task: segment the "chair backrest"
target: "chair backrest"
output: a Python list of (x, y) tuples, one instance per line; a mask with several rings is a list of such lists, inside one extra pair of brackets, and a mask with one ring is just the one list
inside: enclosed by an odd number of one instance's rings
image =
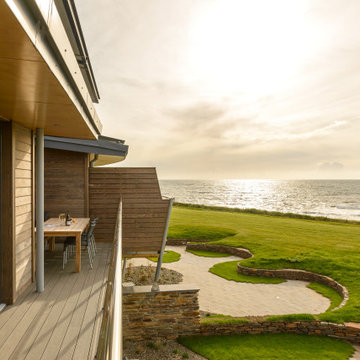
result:
[(94, 229), (96, 225), (97, 224), (92, 222), (91, 221), (90, 226), (86, 235), (86, 236), (88, 242), (93, 234)]
[(97, 216), (95, 217), (94, 218), (90, 220), (90, 222), (96, 224), (98, 222), (99, 218)]

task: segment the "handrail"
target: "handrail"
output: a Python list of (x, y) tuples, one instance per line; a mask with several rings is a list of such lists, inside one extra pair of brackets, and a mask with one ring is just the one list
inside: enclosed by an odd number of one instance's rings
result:
[(115, 229), (113, 247), (105, 296), (104, 303), (104, 309), (100, 332), (96, 357), (97, 360), (117, 360), (122, 359), (122, 280), (121, 271), (122, 249), (122, 200), (120, 199), (117, 215), (117, 219)]

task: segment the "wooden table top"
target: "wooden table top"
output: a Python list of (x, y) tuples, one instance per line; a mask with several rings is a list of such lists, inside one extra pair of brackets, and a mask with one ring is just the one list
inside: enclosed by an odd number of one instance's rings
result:
[(44, 233), (62, 233), (67, 232), (71, 233), (80, 232), (80, 233), (84, 231), (88, 225), (90, 221), (90, 218), (74, 218), (72, 223), (69, 227), (64, 224), (64, 221), (60, 221), (59, 218), (49, 218), (44, 224)]

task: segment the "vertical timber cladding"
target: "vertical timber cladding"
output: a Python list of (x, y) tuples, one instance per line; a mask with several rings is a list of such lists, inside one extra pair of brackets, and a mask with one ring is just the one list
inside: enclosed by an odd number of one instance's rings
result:
[(44, 179), (44, 209), (49, 217), (58, 217), (59, 214), (68, 211), (72, 217), (86, 217), (88, 212), (87, 191), (88, 163), (88, 154), (76, 152), (46, 148), (44, 155), (45, 168)]
[(1, 254), (2, 260), (1, 277), (1, 289), (2, 301), (8, 304), (12, 304), (15, 299), (15, 253), (14, 230), (14, 135), (11, 122), (5, 122), (1, 121), (0, 125), (2, 128), (2, 149), (1, 154), (2, 158), (1, 171), (1, 189), (2, 193), (1, 206)]
[(89, 186), (90, 208), (90, 216), (99, 216), (99, 221), (95, 230), (96, 241), (113, 241), (117, 209), (121, 195), (123, 202), (123, 252), (147, 252), (151, 254), (155, 254), (160, 250), (165, 228), (169, 204), (169, 200), (162, 199), (156, 172), (156, 168), (90, 168)]
[(32, 265), (33, 225), (33, 173), (33, 168), (32, 163), (33, 159), (32, 152), (32, 131), (18, 124), (13, 123), (14, 143), (14, 176), (15, 198), (14, 218), (15, 220), (15, 263), (16, 273), (15, 277), (16, 281), (16, 296), (20, 295), (32, 281)]

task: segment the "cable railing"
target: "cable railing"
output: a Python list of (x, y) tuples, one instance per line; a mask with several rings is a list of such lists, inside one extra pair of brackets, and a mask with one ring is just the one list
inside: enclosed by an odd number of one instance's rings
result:
[(97, 353), (95, 358), (98, 360), (118, 360), (122, 359), (122, 278), (121, 271), (122, 249), (122, 200), (120, 200), (115, 228), (114, 240), (112, 254), (109, 268), (109, 272), (104, 302), (104, 309), (99, 338)]

